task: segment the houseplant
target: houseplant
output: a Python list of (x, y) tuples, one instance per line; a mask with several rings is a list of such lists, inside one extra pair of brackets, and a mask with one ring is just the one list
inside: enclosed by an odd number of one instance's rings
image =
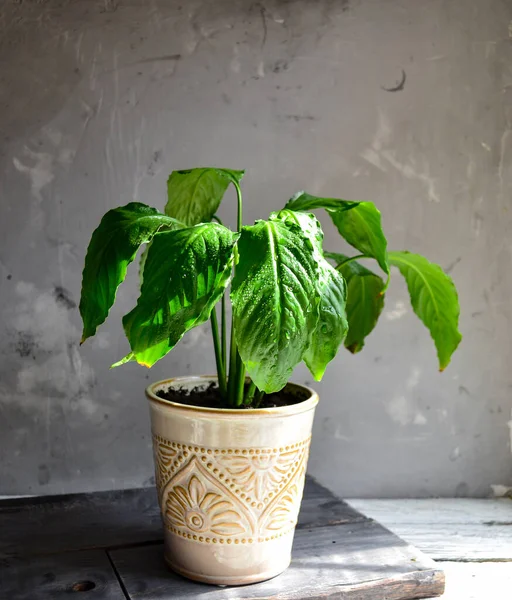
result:
[[(287, 382), (294, 368), (302, 359), (318, 381), (342, 343), (352, 352), (359, 352), (382, 311), (392, 265), (397, 267), (406, 280), (414, 311), (431, 332), (442, 371), (459, 343), (457, 294), (451, 279), (438, 267), (419, 255), (406, 252), (388, 252), (379, 212), (371, 202), (356, 202), (312, 196), (304, 192), (295, 195), (283, 208), (251, 226), (242, 226), (241, 171), (213, 168), (173, 171), (168, 180), (168, 199), (164, 213), (136, 202), (108, 211), (92, 236), (85, 262), (80, 310), (84, 325), (83, 343), (107, 317), (118, 287), (142, 244), (147, 245), (141, 257), (141, 291), (136, 307), (122, 319), (131, 351), (113, 367), (133, 360), (149, 368), (166, 355), (188, 330), (210, 319), (218, 376), (177, 378), (155, 383), (145, 391), (150, 403), (157, 485), (165, 532), (166, 558), (172, 568), (193, 579), (220, 584), (250, 583), (274, 577), (288, 566), (295, 524), (302, 495), (313, 415), (318, 398), (313, 390)], [(323, 251), (321, 226), (310, 210), (325, 209), (343, 238), (360, 253), (351, 257)], [(225, 227), (215, 215), (226, 189), (233, 184), (238, 202), (236, 233)], [(226, 314), (227, 288), (231, 284), (232, 313), (229, 344)], [(384, 279), (358, 261), (372, 258), (384, 273)]]

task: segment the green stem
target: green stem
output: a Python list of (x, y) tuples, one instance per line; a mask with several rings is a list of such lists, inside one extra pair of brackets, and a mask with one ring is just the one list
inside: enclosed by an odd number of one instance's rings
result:
[(244, 399), (245, 375), (245, 367), (239, 353), (237, 352), (236, 373), (235, 396), (235, 400), (236, 406), (242, 406)]
[(211, 313), (211, 326), (214, 345), (216, 363), (219, 389), (222, 399), (226, 397), (226, 373), (225, 364), (222, 358), (221, 347), (218, 330), (218, 322), (215, 306)]
[[(221, 386), (221, 372), (219, 369), (219, 360), (218, 351), (220, 354), (220, 361), (222, 364), (222, 376), (224, 393), (221, 389), (221, 394), (223, 398), (227, 398), (229, 403), (230, 394), (228, 394), (227, 375), (227, 345), (226, 322), (226, 307), (225, 292), (221, 299), (221, 333), (220, 352), (218, 349), (218, 334), (217, 337), (217, 342), (214, 336), (214, 343), (219, 383), (219, 389)], [(213, 215), (212, 219), (221, 225), (223, 225), (222, 220), (217, 215)], [(218, 331), (217, 322), (217, 317), (215, 314), (215, 331)], [(213, 319), (212, 321), (212, 330), (213, 328)]]
[(235, 396), (236, 369), (237, 355), (237, 349), (234, 337), (233, 327), (231, 331), (230, 352), (229, 370), (227, 395), (228, 403), (232, 405), (236, 405)]
[(251, 380), (244, 398), (244, 405), (249, 406), (250, 406), (253, 400), (256, 391), (256, 387), (255, 383)]
[(358, 260), (364, 258), (372, 258), (368, 256), (363, 254), (360, 254), (346, 259), (340, 263), (336, 266), (336, 270), (340, 270), (343, 266), (353, 261)]
[[(225, 292), (221, 299), (221, 350), (222, 362), (224, 366), (224, 372), (226, 376), (227, 362), (227, 344), (226, 321), (226, 305)], [(212, 219), (219, 223), (221, 226), (223, 223), (217, 215), (213, 215)]]
[(240, 186), (235, 180), (234, 183), (237, 195), (237, 230), (240, 234), (243, 224), (242, 205), (242, 194)]
[(390, 282), (390, 278), (391, 276), (389, 272), (387, 275), (387, 279), (385, 283), (384, 287), (380, 294), (380, 296), (383, 296), (387, 290), (389, 286)]
[[(367, 255), (361, 254), (356, 256), (348, 258), (337, 265), (336, 268), (338, 271), (345, 265), (353, 261), (365, 258), (374, 258)], [(387, 273), (387, 278), (383, 289), (379, 295), (383, 296), (387, 290), (389, 286), (390, 280), (390, 273)]]
[(225, 293), (224, 293), (221, 300), (221, 348), (222, 360), (225, 371), (227, 367), (227, 346), (226, 323), (226, 310)]
[(258, 390), (255, 395), (253, 404), (254, 408), (258, 408), (260, 405), (263, 398), (265, 394), (265, 392), (261, 390)]
[[(245, 374), (243, 364), (239, 356), (235, 338), (234, 315), (232, 312), (231, 328), (230, 351), (229, 380), (228, 378), (228, 401), (230, 405), (241, 406), (243, 399), (243, 379)], [(236, 190), (237, 198), (237, 231), (240, 232), (242, 228), (242, 194), (239, 184), (235, 181), (233, 181)], [(235, 269), (239, 258), (237, 246), (235, 244), (234, 253), (234, 261)], [(243, 374), (240, 373), (242, 370)]]

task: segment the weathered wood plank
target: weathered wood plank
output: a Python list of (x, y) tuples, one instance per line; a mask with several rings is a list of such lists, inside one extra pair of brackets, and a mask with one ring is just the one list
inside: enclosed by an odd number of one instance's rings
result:
[(512, 565), (505, 563), (469, 563), (443, 562), (438, 565), (445, 571), (446, 579), (446, 591), (441, 600), (494, 600), (511, 598), (512, 593)]
[(39, 497), (0, 502), (0, 557), (9, 556), (31, 556), (82, 549), (141, 543), (162, 538), (160, 517), (154, 488), (136, 490), (129, 490), (60, 496)]
[[(31, 498), (22, 498), (0, 501), (0, 557), (17, 556), (30, 556), (91, 548), (104, 548), (158, 541), (162, 539), (162, 528), (155, 488), (127, 490)], [(312, 479), (307, 477), (303, 505), (299, 519), (299, 526), (311, 528), (332, 523), (356, 522), (367, 519)], [(34, 537), (34, 530), (39, 534)]]
[(512, 502), (508, 499), (499, 500), (437, 499), (430, 500), (350, 500), (351, 504), (378, 521), (408, 542), (414, 545), (435, 560), (476, 561), (490, 560), (512, 561)]
[(307, 476), (306, 481), (303, 498), (298, 520), (298, 528), (310, 528), (330, 525), (360, 522), (370, 520), (347, 503), (340, 499), (310, 476)]
[(390, 524), (422, 524), (434, 522), (440, 524), (444, 523), (455, 524), (459, 523), (486, 524), (492, 522), (512, 522), (512, 499), (506, 498), (472, 499), (466, 498), (438, 498), (434, 499), (370, 499), (353, 499), (346, 501), (360, 512), (366, 514), (385, 525)]
[(106, 552), (102, 550), (89, 551), (68, 553), (61, 555), (51, 555), (34, 558), (25, 558), (1, 559), (0, 564), (0, 599), (5, 600), (54, 600), (79, 591), (90, 591), (90, 596), (97, 600), (126, 600)]
[(239, 588), (217, 588), (188, 581), (169, 571), (163, 559), (163, 546), (159, 544), (136, 548), (113, 550), (110, 555), (118, 573), (131, 598), (142, 600), (166, 600), (170, 598), (195, 598), (200, 596), (202, 600), (251, 599), (272, 598), (282, 600), (329, 598), (375, 600), (379, 599), (400, 600), (433, 597), (443, 593), (444, 576), (441, 570), (430, 560), (376, 523), (370, 522), (360, 522), (344, 525), (334, 525), (297, 531), (294, 544), (292, 566), (280, 576), (267, 582)]
[(467, 524), (452, 525), (432, 523), (424, 526), (390, 526), (395, 533), (411, 544), (416, 546), (426, 554), (435, 560), (476, 561), (512, 561), (512, 525), (498, 525), (490, 526)]

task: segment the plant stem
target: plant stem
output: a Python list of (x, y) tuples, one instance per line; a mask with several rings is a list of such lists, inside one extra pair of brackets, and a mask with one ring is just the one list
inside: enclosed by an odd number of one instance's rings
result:
[(221, 348), (222, 360), (224, 367), (225, 372), (227, 368), (227, 347), (226, 324), (226, 316), (225, 311), (226, 313), (225, 293), (224, 293), (221, 300)]
[(214, 345), (216, 363), (219, 389), (222, 399), (226, 397), (226, 372), (225, 363), (223, 362), (218, 330), (218, 322), (215, 306), (211, 313), (211, 326)]
[(372, 258), (368, 256), (363, 254), (361, 254), (351, 257), (350, 257), (340, 263), (336, 266), (336, 270), (340, 270), (343, 266), (353, 261), (358, 260), (364, 258)]
[(236, 374), (236, 380), (234, 394), (235, 392), (235, 400), (236, 406), (242, 406), (244, 398), (245, 374), (245, 367), (238, 351), (237, 351)]
[[(369, 256), (362, 254), (352, 257), (348, 258), (336, 266), (336, 270), (340, 270), (343, 266), (353, 261), (364, 258), (374, 258)], [(388, 272), (386, 281), (384, 287), (380, 293), (380, 296), (383, 296), (387, 290), (389, 286), (390, 280), (390, 275)]]
[(237, 230), (240, 234), (243, 224), (242, 205), (242, 194), (240, 186), (238, 183), (234, 182), (235, 188), (236, 188), (237, 198)]
[[(223, 397), (225, 398), (227, 391), (226, 377), (227, 373), (227, 343), (226, 320), (226, 292), (222, 295), (221, 302), (221, 356), (223, 368), (224, 393)], [(217, 215), (213, 215), (212, 219), (219, 223), (221, 225), (223, 225), (222, 221)], [(217, 354), (216, 357), (217, 360)], [(220, 374), (219, 377), (220, 380)]]
[(261, 390), (258, 390), (255, 395), (254, 400), (254, 404), (253, 402), (254, 408), (258, 408), (260, 405), (263, 398), (265, 394), (265, 392)]
[(235, 396), (236, 367), (237, 357), (237, 349), (234, 337), (233, 327), (231, 333), (230, 352), (229, 373), (227, 387), (227, 400), (230, 405), (236, 405)]
[[(230, 359), (228, 385), (228, 403), (237, 406), (241, 406), (243, 399), (243, 386), (245, 371), (243, 364), (239, 356), (235, 337), (234, 316), (232, 312), (231, 328), (230, 351)], [(236, 190), (237, 198), (237, 231), (240, 232), (242, 228), (242, 195), (240, 187), (238, 183), (233, 181)], [(234, 253), (234, 261), (235, 269), (239, 258), (237, 246), (235, 244)]]
[(248, 389), (245, 395), (244, 401), (244, 405), (249, 406), (250, 406), (253, 400), (255, 392), (256, 392), (256, 387), (255, 383), (251, 380), (250, 385), (249, 383)]

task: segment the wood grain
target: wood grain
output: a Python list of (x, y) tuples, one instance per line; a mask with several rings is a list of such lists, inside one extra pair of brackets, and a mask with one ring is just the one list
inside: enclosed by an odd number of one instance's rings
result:
[(305, 528), (310, 528), (334, 524), (353, 523), (370, 520), (365, 516), (345, 502), (340, 499), (310, 476), (307, 476), (305, 486), (304, 493), (298, 520), (298, 529)]
[(163, 546), (159, 544), (150, 546), (115, 550), (109, 554), (131, 598), (143, 600), (166, 600), (170, 598), (195, 598), (200, 596), (202, 600), (253, 599), (269, 598), (283, 600), (293, 600), (317, 598), (332, 598), (369, 600), (387, 598), (394, 600), (434, 597), (442, 593), (444, 588), (444, 577), (442, 571), (430, 560), (376, 523), (368, 521), (343, 525), (334, 525), (297, 531), (294, 544), (292, 564), (288, 570), (273, 580), (245, 587), (225, 589), (190, 582), (169, 571), (163, 560)]
[(0, 557), (19, 556), (29, 556), (91, 548), (98, 548), (162, 540), (161, 520), (154, 488), (94, 493), (19, 499), (0, 502)]
[(471, 561), (512, 561), (512, 526), (498, 524), (489, 526), (472, 523), (453, 525), (432, 523), (421, 526), (416, 525), (410, 526), (390, 527), (398, 535), (411, 544), (417, 547), (433, 559), (438, 560)]
[[(91, 548), (109, 548), (126, 545), (133, 545), (163, 540), (162, 526), (155, 488), (138, 489), (59, 496), (51, 496), (0, 501), (0, 557), (29, 556)], [(311, 528), (332, 523), (356, 522), (368, 519), (336, 497), (326, 489), (308, 476), (306, 483), (303, 503), (299, 517), (299, 527)]]
[(263, 599), (288, 600), (338, 598), (350, 600), (407, 600), (437, 596), (443, 591), (444, 574), (432, 561), (377, 523), (346, 504), (312, 479), (308, 477), (294, 545), (292, 566), (272, 581), (240, 588), (221, 588), (191, 582), (169, 571), (164, 562), (160, 514), (154, 488), (0, 501), (0, 598), (8, 600), (49, 599), (72, 593), (73, 585), (95, 585), (89, 595), (100, 600), (167, 600), (171, 598), (198, 598), (202, 600)]
[(431, 499), (353, 499), (346, 501), (357, 510), (374, 518), (383, 524), (423, 524), (435, 522), (439, 524), (471, 524), (495, 522), (512, 522), (512, 499), (506, 498), (472, 499), (466, 498), (435, 498)]
[(93, 598), (97, 600), (125, 600), (125, 596), (119, 583), (106, 552), (101, 550), (77, 552), (24, 559), (4, 559), (0, 561), (0, 599), (5, 600), (54, 600), (58, 598), (73, 596), (75, 592), (83, 591), (84, 595), (77, 595), (78, 598)]
[(380, 522), (405, 540), (414, 545), (436, 560), (473, 561), (512, 561), (512, 501), (507, 499), (472, 500), (465, 499), (438, 499), (434, 500), (356, 500), (350, 501), (354, 506)]

